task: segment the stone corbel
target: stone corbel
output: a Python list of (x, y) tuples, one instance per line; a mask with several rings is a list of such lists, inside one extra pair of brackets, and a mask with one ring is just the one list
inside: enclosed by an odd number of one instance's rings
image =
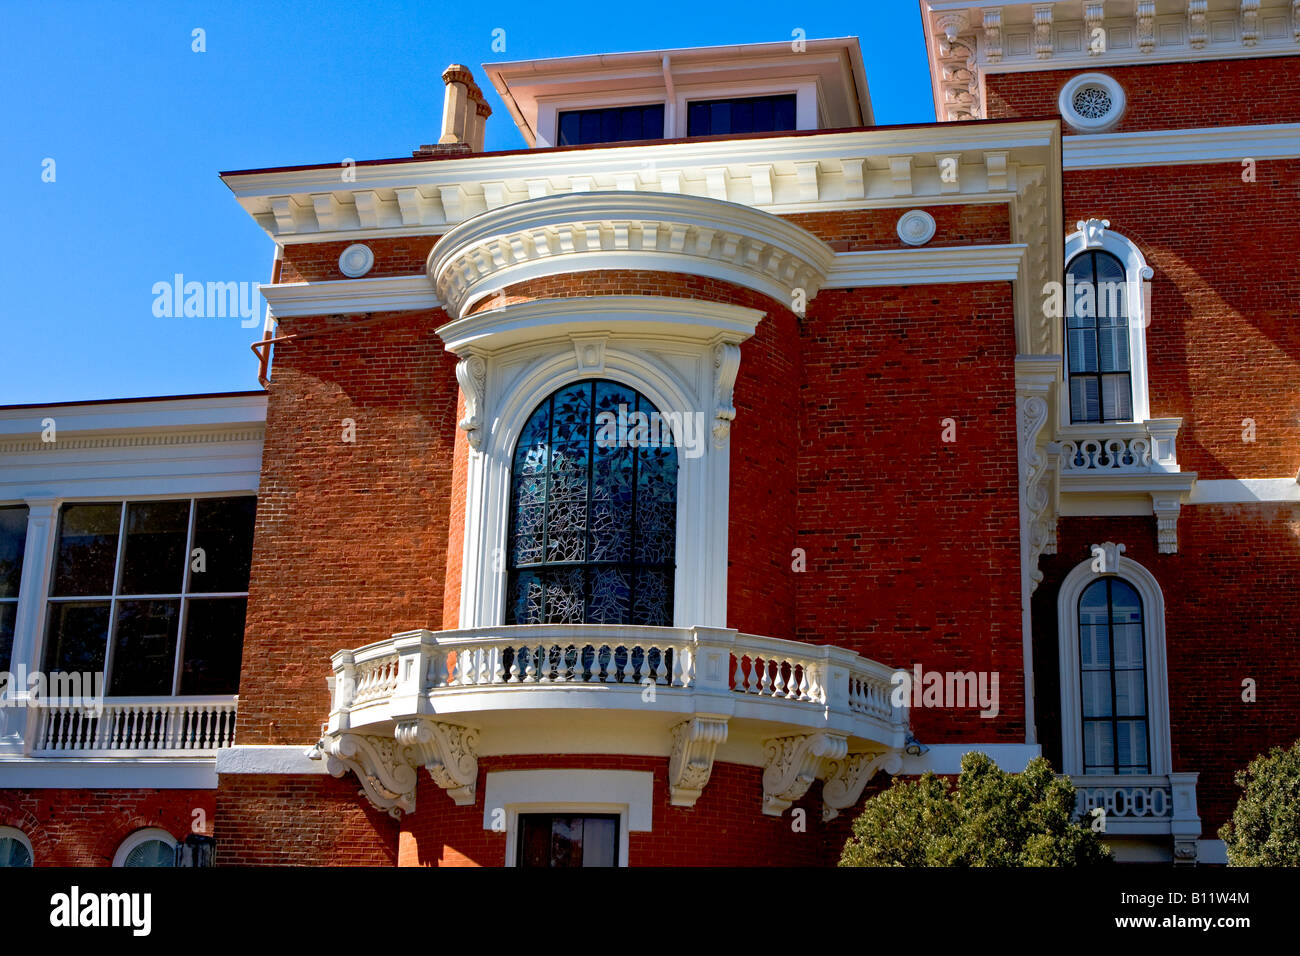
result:
[(1153, 512), (1157, 520), (1158, 552), (1164, 554), (1174, 554), (1178, 552), (1177, 524), (1182, 502), (1182, 494), (1151, 494)]
[(715, 446), (720, 447), (726, 444), (729, 437), (731, 425), (736, 416), (736, 411), (732, 403), (735, 382), (737, 377), (741, 354), (739, 345), (731, 342), (719, 342), (713, 349), (714, 381), (714, 395), (715, 409), (712, 430)]
[(1189, 44), (1194, 49), (1202, 49), (1206, 44), (1208, 38), (1207, 31), (1207, 14), (1208, 0), (1188, 0), (1188, 8), (1187, 12), (1189, 36)]
[(669, 763), (670, 804), (674, 806), (693, 807), (710, 778), (717, 746), (727, 741), (728, 719), (696, 716), (673, 727), (672, 732), (674, 741)]
[(1087, 220), (1081, 220), (1076, 223), (1076, 229), (1083, 234), (1085, 249), (1101, 248), (1106, 229), (1110, 226), (1109, 220), (1092, 218)]
[(1104, 0), (1088, 0), (1084, 5), (1085, 36), (1083, 41), (1088, 50), (1090, 56), (1100, 56), (1105, 50), (1104, 42), (1101, 46), (1094, 43), (1094, 38), (1097, 30), (1101, 30), (1104, 39), (1104, 23), (1105, 17)]
[(1054, 53), (1053, 34), (1053, 8), (1051, 4), (1038, 4), (1033, 7), (1033, 19), (1036, 57), (1041, 60), (1050, 59)]
[(483, 434), (481, 414), (486, 392), (486, 362), (480, 355), (470, 355), (457, 362), (456, 374), (461, 389), (465, 396), (465, 416), (459, 423), (459, 427), (465, 431), (471, 448), (477, 450), (481, 447)]
[(1156, 5), (1155, 0), (1138, 0), (1136, 11), (1137, 29), (1140, 52), (1151, 53), (1155, 48), (1154, 26)]
[(763, 779), (763, 815), (779, 816), (795, 802), (804, 796), (814, 780), (819, 776), (824, 776), (828, 763), (842, 760), (847, 753), (847, 737), (825, 732), (772, 738), (764, 742), (766, 758)]
[(1260, 0), (1241, 0), (1240, 10), (1243, 46), (1252, 47), (1257, 46), (1259, 35), (1259, 14)]
[(394, 737), (411, 765), (423, 765), (436, 784), (446, 792), (457, 806), (474, 805), (478, 767), (475, 749), (478, 739), (477, 731), (463, 726), (426, 719), (399, 722)]
[(1049, 441), (1052, 430), (1047, 427), (1052, 407), (1052, 390), (1055, 383), (1055, 356), (1034, 360), (1017, 360), (1017, 418), (1019, 473), (1024, 508), (1023, 557), (1028, 578), (1022, 579), (1031, 594), (1044, 577), (1038, 566), (1040, 555), (1055, 551), (1056, 506), (1054, 485), (1058, 446)]
[(325, 758), (327, 771), (338, 779), (350, 771), (356, 775), (362, 786), (361, 793), (377, 808), (396, 818), (415, 810), (417, 775), (415, 769), (405, 761), (398, 744), (393, 738), (347, 733), (323, 737), (307, 754), (314, 759)]
[(1002, 27), (1001, 8), (996, 8), (984, 11), (983, 18), (985, 56), (990, 64), (1000, 62), (1003, 52), (1001, 28)]
[(902, 767), (902, 755), (899, 750), (889, 750), (847, 754), (843, 759), (827, 761), (826, 779), (823, 785), (823, 821), (829, 821), (838, 816), (840, 811), (853, 807), (859, 800), (866, 786), (877, 773), (882, 770), (891, 776), (899, 774)]

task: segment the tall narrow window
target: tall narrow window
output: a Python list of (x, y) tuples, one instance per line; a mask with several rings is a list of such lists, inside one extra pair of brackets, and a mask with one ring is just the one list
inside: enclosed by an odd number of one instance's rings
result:
[(1149, 774), (1151, 765), (1148, 741), (1148, 715), (1146, 681), (1145, 638), (1142, 601), (1135, 588), (1121, 578), (1103, 577), (1088, 586), (1080, 596), (1078, 606), (1084, 774)]
[(562, 387), (538, 406), (523, 428), (513, 460), (506, 624), (591, 623), (672, 626), (676, 541), (677, 453), (673, 429), (646, 398), (625, 384), (590, 380)]
[(10, 662), (12, 649), (28, 519), (28, 508), (24, 506), (11, 507), (0, 507), (0, 671), (11, 671)]
[(1108, 252), (1088, 250), (1075, 257), (1067, 268), (1066, 331), (1071, 417), (1072, 423), (1095, 423), (1133, 420), (1132, 372), (1128, 310), (1129, 296), (1124, 265)]
[(238, 692), (256, 499), (250, 496), (129, 502), (66, 504), (62, 508), (45, 640), (45, 671), (104, 673), (109, 696), (226, 695)]

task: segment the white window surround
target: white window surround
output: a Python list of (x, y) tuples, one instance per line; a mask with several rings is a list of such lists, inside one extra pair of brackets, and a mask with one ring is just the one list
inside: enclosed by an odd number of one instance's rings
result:
[[(503, 821), (506, 827), (506, 866), (516, 866), (516, 846), (518, 838), (518, 817), (522, 813), (616, 814), (619, 818), (619, 866), (628, 866), (629, 830), (651, 832), (653, 815), (653, 772), (590, 770), (530, 770), (488, 772), (485, 781), (484, 808), (484, 830), (498, 829)], [(499, 811), (504, 811), (505, 818), (502, 822)]]
[[(462, 390), (467, 388), (465, 427), (470, 437), (459, 628), (492, 627), (504, 624), (507, 579), (505, 559), (514, 449), (526, 420), (543, 400), (565, 384), (590, 378), (615, 380), (635, 388), (662, 412), (687, 412), (703, 425), (698, 456), (679, 449), (674, 626), (725, 626), (729, 481), (728, 429), (732, 417), (731, 391), (739, 365), (740, 343), (751, 335), (763, 313), (744, 307), (647, 296), (626, 296), (584, 300), (543, 300), (479, 314), (438, 330), (451, 350), (462, 356)], [(466, 332), (472, 347), (452, 335), (452, 325)]]
[[(1140, 250), (1131, 240), (1109, 229), (1110, 221), (1093, 218), (1076, 223), (1076, 231), (1065, 239), (1065, 264), (1067, 268), (1076, 256), (1088, 250), (1102, 250), (1115, 256), (1123, 265), (1126, 277), (1131, 376), (1133, 421), (1139, 423), (1148, 421), (1150, 416), (1148, 364), (1145, 331), (1151, 320), (1148, 314), (1147, 284), (1154, 274)], [(1071, 423), (1069, 388), (1060, 388), (1058, 392), (1061, 428), (1068, 430)]]
[(1117, 570), (1100, 573), (1093, 570), (1094, 557), (1087, 558), (1073, 569), (1062, 583), (1058, 597), (1058, 644), (1061, 702), (1062, 772), (1071, 775), (1083, 775), (1081, 697), (1078, 603), (1083, 591), (1100, 577), (1116, 577), (1133, 586), (1142, 600), (1147, 691), (1147, 706), (1151, 775), (1165, 775), (1172, 771), (1165, 636), (1165, 608), (1162, 590), (1154, 576), (1143, 566), (1123, 555), (1124, 546), (1108, 542), (1092, 547), (1101, 549), (1105, 556), (1106, 566)]
[(160, 828), (143, 828), (132, 833), (122, 842), (115, 854), (112, 866), (116, 868), (124, 867), (128, 857), (133, 850), (146, 843), (153, 841), (160, 841), (174, 849), (177, 845), (176, 839), (167, 831)]
[[(1077, 75), (1065, 83), (1058, 98), (1058, 108), (1065, 121), (1076, 131), (1087, 134), (1105, 133), (1117, 126), (1125, 113), (1126, 97), (1123, 89), (1117, 81), (1103, 73), (1090, 72)], [(1080, 114), (1075, 107), (1074, 99), (1081, 90), (1091, 87), (1096, 88), (1110, 98), (1111, 107), (1103, 116), (1090, 117)]]
[(16, 841), (25, 847), (32, 865), (35, 865), (36, 860), (34, 851), (31, 843), (27, 835), (17, 828), (6, 826), (0, 826), (0, 840), (7, 839), (11, 839)]

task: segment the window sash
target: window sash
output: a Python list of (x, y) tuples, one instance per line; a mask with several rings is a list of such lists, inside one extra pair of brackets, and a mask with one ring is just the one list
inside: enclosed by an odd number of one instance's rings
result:
[[(1087, 586), (1077, 599), (1080, 684), (1080, 712), (1084, 774), (1147, 774), (1151, 767), (1149, 698), (1147, 684), (1146, 628), (1141, 598), (1126, 582), (1119, 582), (1133, 591), (1132, 602), (1120, 606), (1128, 612), (1118, 617), (1115, 590), (1116, 578), (1107, 577)], [(1116, 655), (1116, 630), (1133, 628), (1140, 629), (1140, 659), (1128, 653)], [(1094, 608), (1084, 605), (1099, 586), (1105, 591), (1104, 613), (1099, 601)], [(1121, 643), (1134, 650), (1131, 637)], [(1121, 695), (1121, 676), (1126, 689)]]

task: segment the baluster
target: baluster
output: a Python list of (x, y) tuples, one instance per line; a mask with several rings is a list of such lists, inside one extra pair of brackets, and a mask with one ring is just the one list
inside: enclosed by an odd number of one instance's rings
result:
[(759, 690), (760, 696), (767, 696), (772, 686), (769, 672), (772, 661), (767, 659), (758, 658), (758, 663), (761, 667), (762, 675)]
[(679, 687), (683, 687), (687, 686), (686, 668), (686, 657), (689, 652), (684, 648), (673, 648), (672, 653), (673, 657), (671, 686)]
[(774, 662), (775, 666), (775, 672), (773, 684), (773, 697), (781, 697), (785, 696), (786, 679), (784, 675), (784, 670), (788, 663), (784, 661), (778, 660)]
[(807, 664), (801, 666), (800, 671), (800, 681), (797, 692), (799, 701), (807, 701), (813, 699), (810, 695), (810, 690), (812, 686), (809, 680), (809, 669)]
[[(652, 684), (659, 684), (659, 665), (662, 661), (662, 650), (655, 646), (651, 646), (646, 649), (645, 654), (645, 660), (649, 670), (649, 677)], [(657, 659), (652, 656), (657, 650), (659, 655)]]
[(732, 684), (733, 691), (745, 692), (747, 681), (743, 665), (744, 657), (741, 655), (736, 657), (736, 666)]
[(608, 662), (605, 656), (607, 645), (602, 644), (593, 646), (594, 654), (592, 665), (592, 682), (605, 683), (607, 679), (607, 668)]
[(492, 667), (491, 684), (498, 684), (504, 683), (505, 679), (504, 654), (504, 647), (500, 646), (492, 646), (491, 651)]
[(480, 646), (477, 650), (477, 655), (479, 670), (477, 684), (482, 685), (487, 685), (493, 683), (492, 678), (492, 671), (493, 667), (492, 662), (493, 648)]

